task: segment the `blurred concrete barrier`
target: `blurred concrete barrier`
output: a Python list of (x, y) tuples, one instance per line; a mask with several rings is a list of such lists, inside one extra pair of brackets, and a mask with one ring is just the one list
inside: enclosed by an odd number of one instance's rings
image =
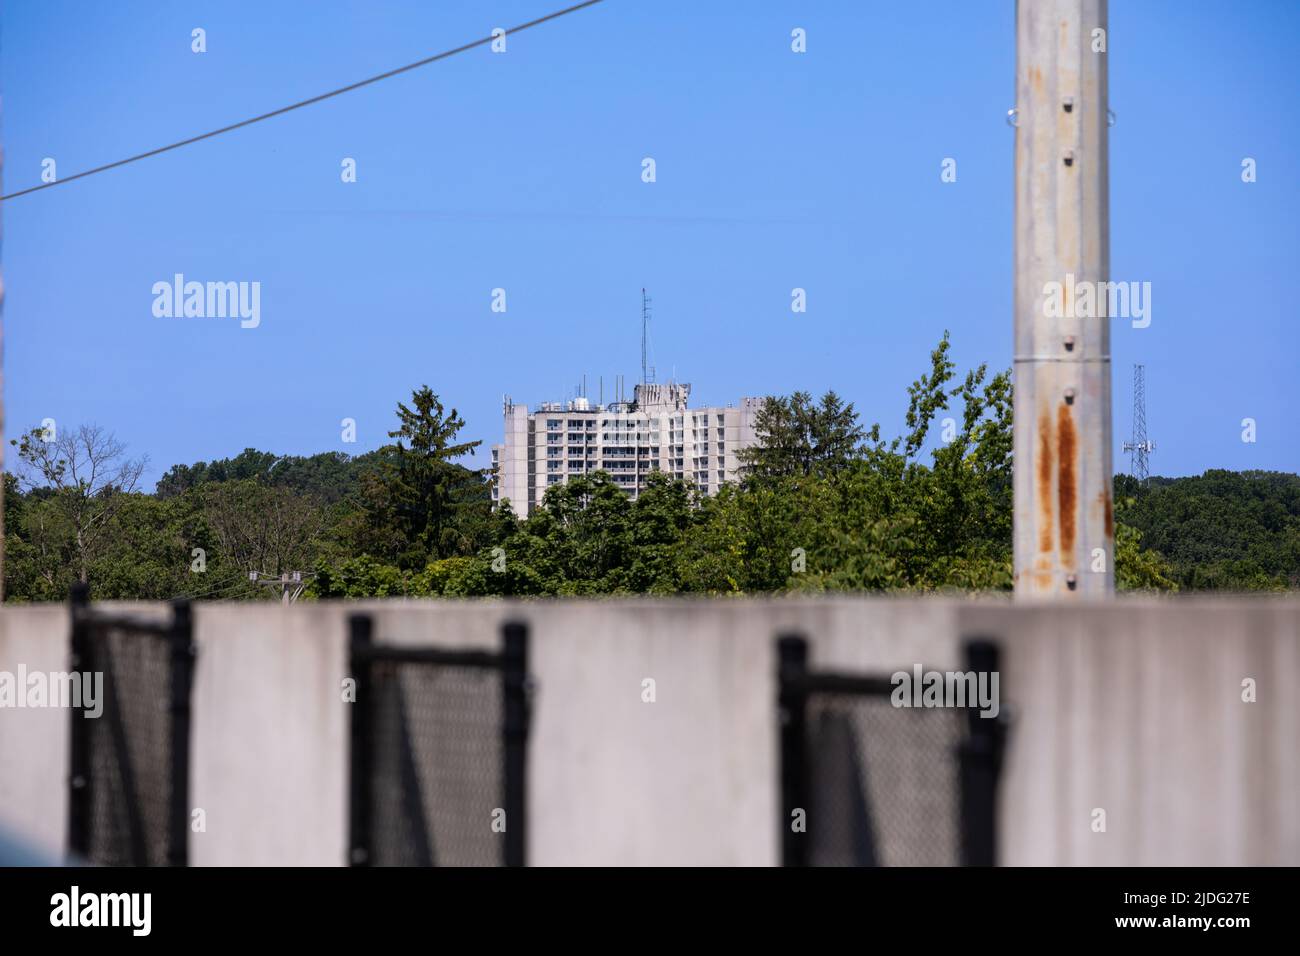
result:
[[(1013, 603), (994, 600), (835, 597), (827, 599), (424, 602), (200, 604), (193, 609), (200, 661), (194, 681), (190, 795), (203, 828), (189, 835), (193, 865), (341, 865), (347, 856), (349, 706), (345, 698), (349, 613), (369, 611), (386, 642), (492, 650), (507, 619), (529, 623), (531, 673), (536, 680), (529, 751), (527, 858), (532, 865), (603, 864), (776, 865), (782, 853), (775, 635), (790, 630), (805, 634), (817, 665), (848, 673), (962, 669), (961, 639), (974, 635), (993, 637), (1001, 647), (1000, 705), (1012, 714), (999, 800), (998, 860), (1005, 865), (1300, 865), (1300, 751), (1300, 602), (1290, 598), (1135, 599), (1094, 606)], [(46, 853), (64, 852), (68, 755), (67, 710), (12, 701), (0, 709), (0, 826)], [(62, 606), (11, 606), (0, 610), (0, 676), (68, 671), (69, 615)], [(113, 609), (163, 618), (164, 605), (120, 604)]]

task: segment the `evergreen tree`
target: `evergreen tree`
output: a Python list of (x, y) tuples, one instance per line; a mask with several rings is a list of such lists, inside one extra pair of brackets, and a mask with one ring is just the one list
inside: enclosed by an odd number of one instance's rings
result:
[(454, 407), (448, 414), (437, 395), (426, 385), (413, 392), (411, 404), (397, 403), (398, 428), (387, 435), (397, 441), (381, 449), (383, 456), (377, 472), (363, 486), (370, 522), (389, 553), (381, 556), (394, 559), (401, 568), (423, 568), (429, 561), (465, 553), (474, 545), (471, 524), (486, 515), (490, 500), (484, 474), (455, 463), (482, 442), (457, 442), (456, 437), (465, 424)]

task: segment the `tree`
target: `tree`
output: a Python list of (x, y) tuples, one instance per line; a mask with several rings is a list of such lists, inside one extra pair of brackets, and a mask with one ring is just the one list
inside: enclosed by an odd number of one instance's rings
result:
[(387, 435), (397, 441), (383, 448), (379, 467), (362, 481), (362, 494), (365, 501), (368, 544), (383, 558), (407, 569), (421, 569), (431, 560), (471, 552), (477, 543), (475, 535), (490, 510), (490, 492), (482, 472), (465, 468), (454, 461), (480, 445), (481, 441), (457, 442), (455, 437), (465, 424), (454, 407), (448, 415), (439, 399), (427, 385), (413, 392), (411, 405), (397, 404), (399, 427)]
[[(240, 579), (246, 586), (247, 580), (223, 560), (195, 500), (190, 496), (168, 499), (139, 493), (126, 496), (122, 507), (114, 518), (113, 531), (91, 566), (89, 575), (97, 600), (138, 599), (165, 600), (184, 595), (196, 597), (227, 596), (230, 585)], [(194, 548), (201, 548), (206, 560), (195, 564)]]
[(310, 567), (318, 549), (317, 540), (324, 527), (322, 510), (314, 500), (286, 489), (247, 479), (202, 485), (197, 493), (204, 516), (215, 540), (220, 558), (245, 576), (252, 570), (274, 575)]
[(206, 484), (254, 479), (269, 485), (288, 488), (328, 504), (333, 504), (355, 494), (359, 490), (361, 474), (372, 467), (378, 456), (374, 451), (354, 458), (338, 450), (309, 456), (281, 456), (268, 452), (247, 448), (237, 456), (189, 465), (176, 464), (159, 479), (155, 493), (161, 498), (175, 497)]
[(110, 533), (114, 517), (138, 486), (147, 459), (127, 459), (124, 445), (98, 425), (83, 425), (71, 432), (62, 432), (48, 439), (42, 429), (36, 428), (11, 443), (17, 446), (28, 490), (42, 488), (50, 490), (53, 513), (42, 518), (42, 532), (62, 533), (56, 527), (60, 519), (66, 522), (66, 533), (71, 535), (77, 579), (86, 583), (91, 565)]
[(1154, 477), (1143, 487), (1128, 475), (1116, 476), (1114, 488), (1118, 550), (1121, 522), (1140, 534), (1141, 546), (1164, 557), (1163, 574), (1184, 589), (1247, 590), (1278, 590), (1300, 587), (1300, 476), (1274, 472), (1209, 470), (1202, 475), (1175, 479)]
[(1115, 570), (1116, 586), (1118, 590), (1165, 591), (1178, 591), (1178, 584), (1170, 578), (1171, 568), (1159, 552), (1141, 549), (1141, 532), (1128, 525), (1117, 523), (1115, 527)]
[(816, 405), (808, 392), (798, 391), (789, 396), (770, 396), (764, 400), (755, 419), (756, 445), (741, 452), (740, 457), (748, 477), (760, 480), (813, 474), (826, 475), (843, 470), (858, 454), (865, 435), (857, 420), (857, 414), (851, 402), (846, 406), (834, 391), (828, 391)]
[[(983, 365), (952, 387), (955, 367), (950, 358), (947, 332), (931, 355), (931, 367), (910, 386), (906, 435), (883, 442), (878, 423), (864, 431), (832, 401), (822, 400), (820, 433), (815, 425), (799, 431), (810, 405), (805, 395), (775, 400), (753, 457), (767, 478), (748, 481), (736, 509), (742, 517), (747, 586), (754, 589), (847, 590), (858, 589), (1007, 588), (1011, 587), (1011, 382), (1006, 371), (987, 381)], [(961, 401), (961, 426), (932, 452), (932, 465), (919, 459), (935, 417), (955, 399)], [(833, 453), (817, 453), (818, 448), (836, 449)]]
[[(531, 517), (521, 521), (508, 506), (493, 510), (485, 476), (455, 461), (479, 443), (456, 440), (464, 421), (425, 386), (400, 405), (391, 444), (354, 458), (335, 451), (302, 458), (247, 449), (235, 457), (171, 468), (152, 496), (135, 490), (143, 463), (127, 461), (122, 446), (93, 425), (49, 444), (35, 431), (16, 442), (26, 478), (5, 475), (5, 586), (10, 600), (63, 600), (70, 582), (89, 579), (97, 598), (249, 598), (266, 594), (247, 580), (249, 569), (277, 573), (313, 566), (318, 573), (307, 594), (315, 597), (658, 594), (892, 590), (1006, 590), (1012, 586), (1012, 390), (1010, 374), (979, 367), (958, 377), (946, 332), (908, 392), (904, 434), (883, 440), (879, 423), (864, 430), (854, 409), (829, 391), (816, 403), (807, 392), (769, 398), (759, 412), (759, 445), (745, 456), (747, 475), (710, 498), (666, 474), (650, 474), (634, 501), (609, 475), (598, 471), (552, 485)], [(1145, 487), (1122, 475), (1114, 483), (1116, 580), (1119, 589), (1280, 589), (1300, 587), (1300, 476), (1279, 473), (1211, 471), (1193, 478), (1153, 478)], [(935, 423), (951, 408), (938, 442)]]

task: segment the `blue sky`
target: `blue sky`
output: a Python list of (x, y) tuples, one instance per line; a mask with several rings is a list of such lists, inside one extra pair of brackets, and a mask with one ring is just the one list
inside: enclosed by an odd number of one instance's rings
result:
[[(653, 296), (652, 358), (660, 377), (690, 381), (700, 403), (723, 404), (741, 396), (834, 388), (891, 434), (901, 430), (907, 390), (946, 327), (959, 365), (1011, 365), (1012, 133), (1003, 120), (1014, 99), (1014, 4), (1007, 2), (610, 1), (511, 38), (504, 56), (481, 49), (211, 141), (4, 204), (5, 396), (9, 435), (51, 416), (63, 427), (97, 421), (151, 460), (150, 481), (173, 464), (232, 455), (249, 446), (281, 453), (363, 452), (384, 442), (396, 402), (426, 382), (467, 419), (466, 437), (500, 441), (502, 393), (528, 404), (568, 397), (585, 372), (594, 399), (599, 376), (639, 375), (640, 288)], [(1299, 3), (1148, 1), (1110, 4), (1112, 278), (1153, 283), (1151, 327), (1113, 326), (1116, 468), (1130, 428), (1131, 363), (1146, 363), (1153, 474), (1184, 475), (1214, 467), (1300, 470), (1300, 339), (1293, 287), (1300, 258)], [(39, 183), (43, 158), (55, 158), (62, 176), (285, 105), (552, 11), (565, 1), (74, 3), (47, 0), (4, 4), (0, 40), (6, 192)], [(154, 317), (152, 286), (180, 272), (192, 280), (261, 282), (261, 324)], [(808, 313), (790, 312), (790, 289), (807, 288)], [(808, 53), (790, 52), (792, 28), (807, 29)], [(958, 182), (940, 183), (943, 158), (958, 160)], [(1258, 182), (1241, 183), (1241, 158), (1257, 160)], [(358, 182), (341, 183), (342, 158), (356, 158)], [(190, 52), (192, 28), (207, 30), (207, 53)], [(1243, 417), (1258, 420), (1258, 442), (1241, 442)], [(340, 420), (357, 419), (357, 443), (342, 443)], [(644, 156), (657, 160), (657, 183), (640, 181)], [(506, 314), (489, 309), (495, 287), (507, 290)]]

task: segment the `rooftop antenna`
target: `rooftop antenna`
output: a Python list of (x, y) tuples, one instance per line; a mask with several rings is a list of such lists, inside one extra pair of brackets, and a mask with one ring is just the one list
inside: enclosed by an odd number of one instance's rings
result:
[(642, 343), (641, 347), (642, 371), (642, 385), (654, 380), (654, 371), (648, 365), (648, 325), (650, 318), (650, 308), (651, 300), (647, 295), (646, 289), (642, 288), (643, 303), (642, 314)]
[(1122, 451), (1130, 453), (1130, 473), (1142, 487), (1149, 484), (1149, 467), (1148, 456), (1155, 448), (1155, 443), (1147, 438), (1145, 399), (1144, 364), (1134, 364), (1132, 441), (1123, 443)]

